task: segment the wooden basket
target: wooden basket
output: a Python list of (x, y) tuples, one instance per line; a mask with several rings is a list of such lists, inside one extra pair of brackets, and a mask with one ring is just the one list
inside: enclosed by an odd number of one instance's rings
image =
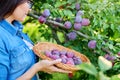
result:
[[(76, 51), (65, 47), (60, 45), (48, 42), (40, 42), (36, 44), (33, 48), (33, 50), (37, 56), (39, 56), (41, 59), (52, 60), (52, 59), (48, 57), (43, 54), (46, 50), (51, 50), (56, 49), (60, 51), (65, 50), (69, 52), (73, 52), (75, 56), (79, 57), (82, 61), (83, 62), (90, 62), (90, 60), (84, 55)], [(71, 71), (75, 71), (80, 70), (75, 66), (71, 65), (62, 63), (59, 63), (55, 64), (56, 66), (62, 69)]]

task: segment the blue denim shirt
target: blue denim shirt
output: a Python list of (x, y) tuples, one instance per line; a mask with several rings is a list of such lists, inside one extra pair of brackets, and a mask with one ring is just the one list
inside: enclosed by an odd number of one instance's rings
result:
[[(13, 25), (9, 23), (5, 20), (4, 19), (0, 21), (0, 80), (17, 80), (15, 79), (19, 77), (23, 74), (35, 63), (35, 56), (33, 52), (29, 47), (23, 40), (23, 39), (27, 41), (32, 44), (33, 44), (27, 35), (22, 32), (23, 27), (21, 23), (17, 21), (15, 21), (14, 20)], [(33, 80), (37, 80), (36, 76), (35, 76), (31, 79)]]

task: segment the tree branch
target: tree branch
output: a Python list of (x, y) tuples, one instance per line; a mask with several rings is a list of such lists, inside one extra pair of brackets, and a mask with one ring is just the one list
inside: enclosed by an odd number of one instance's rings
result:
[(90, 38), (88, 35), (86, 35), (79, 31), (73, 30), (75, 32), (79, 35), (87, 39), (91, 39)]
[(112, 52), (107, 49), (103, 48), (101, 49), (109, 54), (112, 54)]

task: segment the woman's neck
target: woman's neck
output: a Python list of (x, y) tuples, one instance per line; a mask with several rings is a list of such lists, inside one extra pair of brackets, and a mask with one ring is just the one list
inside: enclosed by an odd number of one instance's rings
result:
[(11, 16), (7, 17), (5, 17), (5, 21), (6, 20), (10, 23), (12, 23), (14, 20), (15, 19)]

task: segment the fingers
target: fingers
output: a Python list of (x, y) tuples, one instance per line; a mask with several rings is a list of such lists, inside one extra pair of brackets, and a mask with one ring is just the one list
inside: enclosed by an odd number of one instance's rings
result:
[(45, 69), (41, 71), (51, 74), (54, 72), (49, 69)]
[(63, 60), (59, 59), (57, 59), (53, 61), (52, 60), (51, 65), (58, 63), (59, 63)]

